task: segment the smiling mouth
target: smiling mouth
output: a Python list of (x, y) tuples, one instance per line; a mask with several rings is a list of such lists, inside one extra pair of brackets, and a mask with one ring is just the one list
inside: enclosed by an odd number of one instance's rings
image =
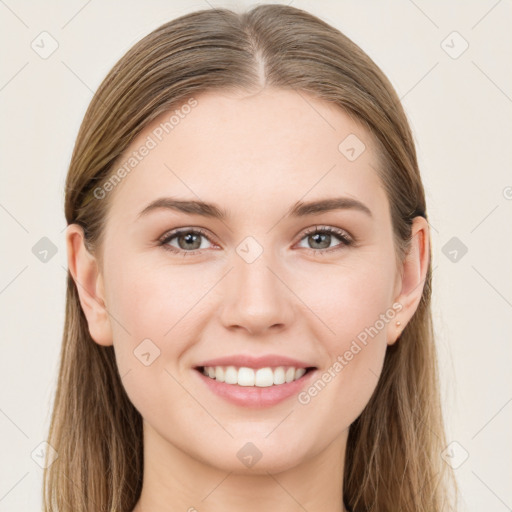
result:
[(317, 367), (297, 368), (290, 366), (266, 367), (255, 369), (248, 367), (222, 366), (200, 366), (195, 369), (204, 375), (216, 381), (236, 386), (251, 387), (258, 387), (262, 388), (276, 386), (292, 382), (298, 380), (311, 371), (315, 370)]

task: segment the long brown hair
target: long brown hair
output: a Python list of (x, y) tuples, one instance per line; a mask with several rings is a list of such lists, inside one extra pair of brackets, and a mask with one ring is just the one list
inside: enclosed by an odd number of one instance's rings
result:
[[(202, 92), (218, 89), (251, 91), (268, 86), (311, 93), (321, 100), (333, 103), (366, 126), (377, 142), (380, 164), (378, 170), (389, 199), (397, 253), (402, 258), (410, 240), (412, 219), (418, 215), (426, 217), (425, 198), (410, 128), (397, 94), (381, 70), (357, 45), (333, 27), (303, 10), (283, 5), (261, 5), (241, 14), (225, 9), (199, 10), (162, 25), (133, 46), (110, 71), (91, 101), (78, 134), (66, 182), (65, 209), (66, 221), (82, 225), (90, 252), (99, 252), (109, 199), (95, 200), (94, 190), (112, 175), (117, 160), (137, 134), (156, 117)], [(458, 491), (451, 470), (440, 457), (446, 443), (443, 423), (430, 307), (431, 287), (431, 267), (429, 263), (420, 305), (398, 341), (387, 349), (383, 370), (376, 388), (364, 411), (350, 427), (344, 471), (344, 503), (353, 511), (430, 512), (448, 510)], [(142, 486), (143, 466), (142, 418), (125, 393), (112, 346), (103, 347), (92, 341), (73, 278), (68, 271), (66, 313), (58, 382), (48, 440), (59, 456), (44, 472), (44, 511), (131, 512), (139, 498)]]

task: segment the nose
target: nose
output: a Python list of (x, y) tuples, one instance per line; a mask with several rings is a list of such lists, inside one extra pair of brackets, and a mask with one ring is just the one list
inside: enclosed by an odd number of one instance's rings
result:
[(252, 335), (262, 335), (286, 328), (293, 320), (293, 294), (290, 289), (283, 272), (279, 271), (279, 265), (264, 252), (254, 261), (249, 263), (235, 253), (234, 258), (234, 267), (226, 277), (220, 316), (223, 325), (230, 330), (243, 330)]

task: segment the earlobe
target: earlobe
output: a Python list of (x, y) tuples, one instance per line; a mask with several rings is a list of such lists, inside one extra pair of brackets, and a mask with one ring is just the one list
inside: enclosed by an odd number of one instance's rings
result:
[(96, 343), (105, 346), (113, 345), (111, 325), (105, 302), (105, 294), (103, 280), (97, 260), (87, 249), (84, 242), (84, 235), (82, 227), (76, 224), (70, 224), (66, 230), (66, 239), (68, 267), (76, 286), (79, 296), (81, 306), (87, 319), (90, 335)]
[(421, 300), (430, 259), (429, 227), (426, 219), (422, 217), (414, 217), (411, 231), (411, 239), (409, 248), (402, 265), (402, 271), (399, 285), (400, 289), (399, 295), (394, 301), (400, 304), (402, 308), (399, 313), (395, 324), (389, 332), (388, 341), (388, 345), (394, 344), (414, 314)]

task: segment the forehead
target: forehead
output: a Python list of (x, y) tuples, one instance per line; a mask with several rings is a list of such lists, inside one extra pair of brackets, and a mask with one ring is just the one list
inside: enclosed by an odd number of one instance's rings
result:
[(338, 196), (360, 199), (374, 209), (385, 208), (386, 199), (376, 171), (377, 165), (373, 138), (364, 127), (339, 108), (303, 92), (267, 88), (256, 94), (221, 91), (203, 93), (161, 115), (141, 132), (130, 145), (117, 166), (121, 166), (132, 159), (129, 173), (116, 188), (111, 214), (134, 218), (148, 202), (167, 195), (221, 203), (224, 209), (238, 213), (241, 209), (264, 214), (279, 208), (286, 209), (296, 201)]

